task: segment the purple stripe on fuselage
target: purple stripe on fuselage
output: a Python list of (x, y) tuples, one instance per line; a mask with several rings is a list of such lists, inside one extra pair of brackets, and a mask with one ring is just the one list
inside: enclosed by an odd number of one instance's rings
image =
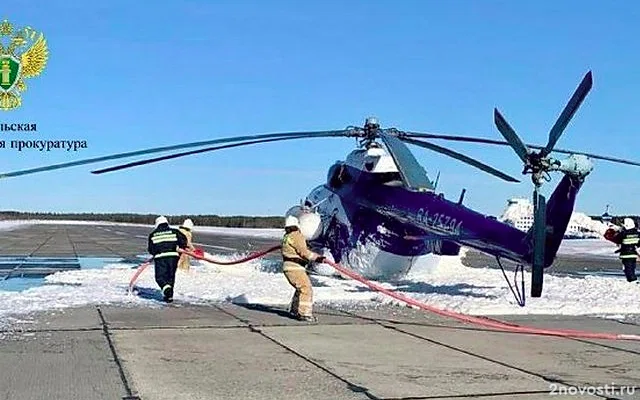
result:
[[(343, 232), (341, 243), (335, 242), (328, 246), (334, 252), (342, 253), (348, 247), (355, 247), (357, 242), (370, 241), (384, 251), (405, 256), (418, 256), (436, 252), (447, 242), (455, 242), (493, 255), (523, 263), (530, 263), (532, 246), (528, 234), (512, 226), (448, 200), (432, 192), (419, 192), (409, 191), (400, 186), (388, 186), (379, 182), (383, 175), (364, 172), (346, 165), (346, 172), (351, 179), (339, 187), (327, 187), (339, 195), (351, 226), (352, 231), (350, 236)], [(553, 258), (566, 229), (580, 185), (566, 176), (557, 187), (548, 205), (547, 220), (554, 228), (555, 234), (550, 240), (546, 258)], [(337, 259), (342, 255), (334, 254)]]

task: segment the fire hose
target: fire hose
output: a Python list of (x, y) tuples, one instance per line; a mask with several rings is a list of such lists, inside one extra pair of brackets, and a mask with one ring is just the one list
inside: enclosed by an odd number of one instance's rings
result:
[[(282, 246), (278, 245), (267, 249), (253, 253), (248, 256), (238, 260), (228, 261), (223, 261), (215, 260), (205, 256), (202, 251), (192, 252), (181, 249), (177, 250), (181, 253), (189, 255), (195, 258), (215, 264), (220, 265), (236, 265), (262, 257), (269, 253), (279, 250)], [(129, 292), (132, 291), (133, 286), (142, 272), (150, 265), (153, 260), (153, 256), (137, 267), (137, 270), (129, 282)]]
[[(478, 317), (441, 309), (431, 306), (412, 298), (385, 288), (340, 265), (329, 260), (323, 261), (334, 268), (340, 273), (363, 284), (373, 290), (420, 309), (442, 316), (468, 323), (505, 332), (560, 337), (588, 339), (615, 340), (627, 340), (640, 341), (640, 335), (582, 331), (578, 330), (546, 329), (514, 324), (486, 317)], [(218, 261), (204, 255), (180, 249), (179, 252), (210, 263), (222, 265), (234, 265), (262, 257), (269, 253), (280, 249), (280, 245), (265, 250), (253, 253), (241, 259), (232, 261)], [(139, 267), (130, 282), (130, 290), (142, 271), (151, 264), (152, 259), (149, 259)]]

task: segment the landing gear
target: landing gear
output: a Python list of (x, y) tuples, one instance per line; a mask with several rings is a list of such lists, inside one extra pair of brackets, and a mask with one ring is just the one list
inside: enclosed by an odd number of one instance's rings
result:
[[(519, 264), (516, 267), (514, 273), (514, 285), (512, 286), (509, 280), (503, 267), (499, 257), (495, 257), (502, 271), (506, 281), (519, 306), (524, 307), (525, 305), (525, 298), (524, 275), (524, 269), (523, 265)], [(517, 275), (519, 271), (521, 275), (521, 292), (518, 288), (517, 283)]]

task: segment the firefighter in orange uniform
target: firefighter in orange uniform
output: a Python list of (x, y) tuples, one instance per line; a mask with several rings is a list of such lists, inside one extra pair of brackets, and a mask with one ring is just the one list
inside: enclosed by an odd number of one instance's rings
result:
[(291, 302), (290, 309), (291, 314), (296, 318), (303, 321), (313, 322), (317, 320), (312, 314), (313, 297), (312, 296), (312, 284), (307, 274), (306, 267), (311, 261), (324, 262), (325, 258), (316, 254), (308, 249), (306, 240), (299, 228), (299, 223), (297, 218), (293, 216), (288, 216), (285, 220), (285, 234), (282, 241), (283, 272), (289, 283), (296, 289)]
[[(186, 236), (187, 240), (187, 246), (186, 250), (193, 252), (197, 249), (193, 245), (193, 234), (192, 230), (194, 225), (193, 221), (190, 219), (186, 219), (180, 227), (179, 225), (179, 230)], [(188, 271), (190, 267), (191, 256), (185, 254), (181, 254), (180, 257), (178, 266), (181, 270)]]

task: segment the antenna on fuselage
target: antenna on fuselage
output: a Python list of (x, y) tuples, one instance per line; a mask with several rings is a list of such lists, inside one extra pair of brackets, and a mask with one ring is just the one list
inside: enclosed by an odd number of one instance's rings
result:
[(434, 184), (434, 192), (437, 188), (438, 184), (440, 175), (440, 171), (438, 171)]
[(463, 201), (465, 196), (466, 190), (467, 189), (463, 188), (458, 201), (458, 204), (461, 205)]

